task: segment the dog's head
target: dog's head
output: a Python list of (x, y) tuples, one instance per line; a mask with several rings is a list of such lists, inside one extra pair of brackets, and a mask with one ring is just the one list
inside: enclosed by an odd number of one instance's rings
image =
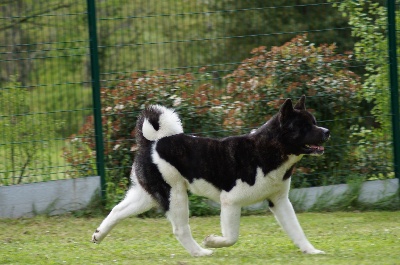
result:
[(302, 96), (293, 108), (292, 99), (287, 99), (281, 107), (278, 115), (281, 132), (280, 140), (284, 147), (289, 153), (297, 155), (307, 154), (310, 155), (322, 155), (324, 152), (324, 147), (321, 145), (328, 140), (330, 136), (330, 132), (328, 129), (318, 126), (315, 118), (311, 113), (306, 110), (305, 103), (305, 96)]

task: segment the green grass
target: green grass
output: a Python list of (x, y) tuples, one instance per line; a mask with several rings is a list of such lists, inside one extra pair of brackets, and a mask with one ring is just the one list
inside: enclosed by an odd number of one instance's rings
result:
[[(399, 212), (380, 212), (350, 213), (337, 212), (333, 213), (304, 213), (297, 215), (310, 241), (318, 248), (325, 251), (327, 255), (304, 255), (295, 247), (277, 224), (272, 215), (260, 216), (246, 216), (242, 218), (240, 238), (237, 244), (229, 248), (217, 249), (211, 257), (193, 258), (182, 248), (172, 234), (170, 226), (166, 219), (147, 219), (131, 218), (120, 223), (100, 245), (90, 243), (91, 235), (103, 218), (75, 218), (71, 216), (49, 217), (40, 217), (14, 220), (4, 219), (0, 221), (0, 264), (168, 264), (324, 264), (400, 264), (400, 239)], [(191, 218), (191, 225), (194, 237), (199, 243), (208, 234), (219, 233), (219, 218), (215, 216), (206, 218)]]

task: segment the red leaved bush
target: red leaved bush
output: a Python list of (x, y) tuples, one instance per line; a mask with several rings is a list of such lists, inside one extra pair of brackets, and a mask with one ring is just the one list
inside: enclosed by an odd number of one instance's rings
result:
[(349, 70), (352, 54), (340, 55), (335, 53), (336, 46), (324, 44), (318, 47), (308, 41), (306, 35), (300, 35), (280, 47), (272, 47), (270, 51), (263, 47), (256, 48), (251, 51), (252, 57), (243, 61), (232, 74), (225, 76), (228, 81), (227, 92), (238, 100), (245, 102), (245, 109), (240, 113), (246, 121), (253, 121), (255, 126), (261, 122), (260, 118), (265, 118), (254, 114), (254, 108), (272, 116), (279, 108), (285, 98), (298, 98), (303, 94), (310, 98), (307, 102), (308, 108), (314, 110), (319, 120), (333, 120), (350, 114), (357, 110), (357, 105), (353, 104), (357, 99), (357, 92), (360, 88), (360, 77), (353, 72)]

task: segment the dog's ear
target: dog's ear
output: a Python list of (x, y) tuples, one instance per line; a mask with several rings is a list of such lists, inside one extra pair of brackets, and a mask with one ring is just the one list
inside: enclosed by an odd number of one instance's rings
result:
[(285, 100), (285, 101), (281, 107), (279, 113), (280, 111), (280, 118), (279, 120), (282, 125), (286, 119), (292, 115), (294, 111), (292, 102), (293, 101), (289, 98)]
[(306, 110), (305, 103), (306, 96), (305, 95), (301, 96), (301, 97), (294, 107), (294, 109), (301, 110)]

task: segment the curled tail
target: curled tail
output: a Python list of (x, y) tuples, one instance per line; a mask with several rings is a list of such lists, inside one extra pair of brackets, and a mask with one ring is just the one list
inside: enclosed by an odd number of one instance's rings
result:
[(183, 133), (183, 130), (180, 118), (173, 110), (159, 105), (152, 105), (145, 108), (139, 116), (137, 122), (135, 132), (136, 130), (136, 138), (139, 145), (145, 144), (146, 140), (149, 141), (156, 141), (164, 137), (165, 137), (181, 133)]

